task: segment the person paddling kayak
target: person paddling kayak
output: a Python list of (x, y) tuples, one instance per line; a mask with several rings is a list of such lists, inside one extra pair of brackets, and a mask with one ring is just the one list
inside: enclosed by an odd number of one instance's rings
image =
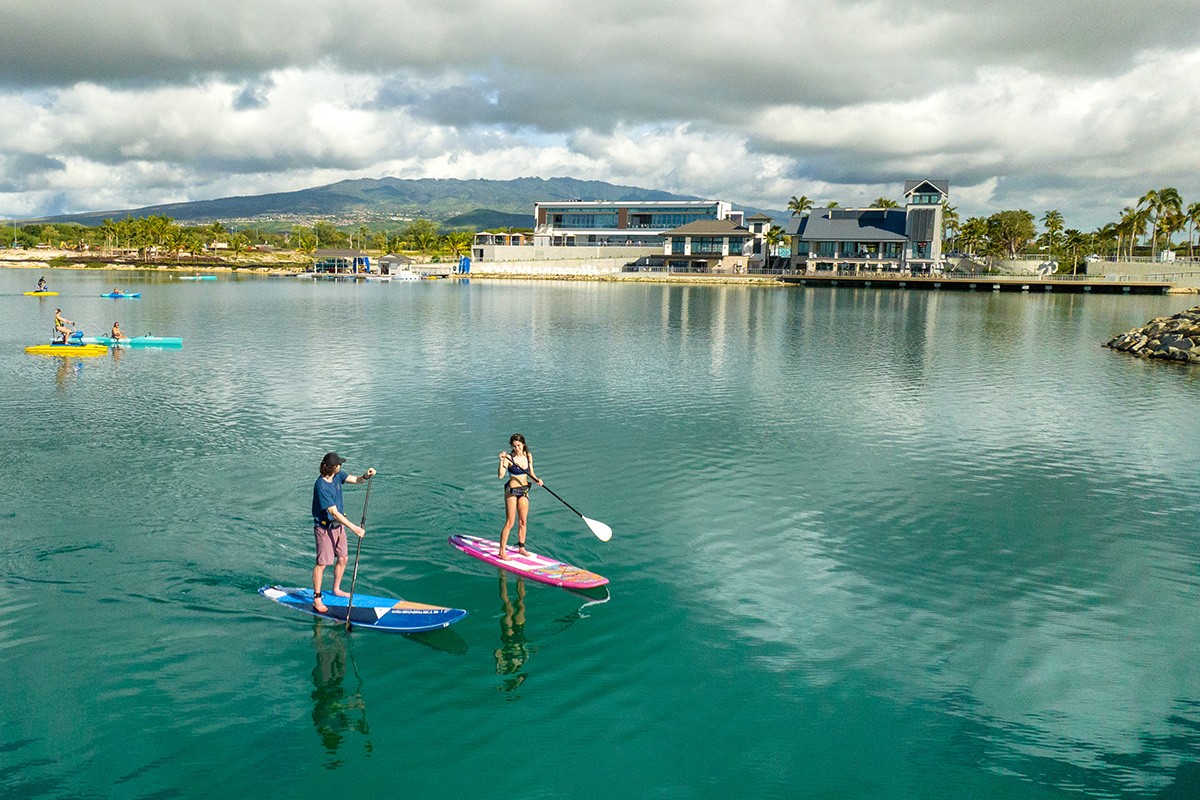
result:
[(505, 478), (504, 497), (506, 516), (505, 523), (500, 534), (498, 558), (507, 561), (506, 542), (514, 521), (518, 521), (518, 547), (520, 555), (528, 555), (526, 548), (527, 521), (529, 504), (528, 495), (531, 480), (540, 485), (544, 482), (534, 474), (532, 453), (528, 450), (524, 435), (515, 432), (509, 439), (511, 451), (499, 453), (498, 477)]
[(340, 589), (340, 585), (348, 560), (348, 547), (345, 532), (347, 527), (361, 538), (366, 532), (344, 515), (342, 486), (346, 482), (354, 484), (367, 480), (377, 473), (372, 467), (360, 476), (350, 475), (341, 471), (341, 465), (346, 461), (335, 452), (327, 452), (320, 465), (320, 475), (314, 483), (312, 507), (316, 548), (316, 562), (312, 573), (314, 593), (313, 610), (325, 614), (328, 610), (322, 599), (323, 574), (326, 566), (334, 565), (333, 592), (335, 596), (346, 597), (350, 594)]

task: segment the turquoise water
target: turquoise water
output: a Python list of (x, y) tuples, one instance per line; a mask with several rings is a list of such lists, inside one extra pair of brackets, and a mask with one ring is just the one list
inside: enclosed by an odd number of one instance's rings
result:
[[(0, 519), (0, 644), (6, 678), (0, 714), (0, 794), (6, 797), (167, 798), (258, 794), (271, 797), (922, 798), (1193, 797), (1200, 795), (1200, 534), (1196, 444), (1200, 439), (1200, 372), (1121, 356), (1098, 346), (1115, 333), (1191, 305), (1194, 298), (505, 282), (346, 285), (248, 277), (186, 283), (165, 276), (47, 271), (59, 298), (22, 298), (40, 273), (0, 270), (0, 409), (10, 488)], [(376, 466), (357, 585), (363, 591), (467, 609), (471, 616), (441, 634), (413, 637), (341, 631), (264, 600), (262, 584), (305, 585), (312, 563), (308, 506), (320, 456), (333, 448), (357, 471)], [(546, 484), (616, 534), (604, 544), (553, 497), (534, 491), (530, 545), (611, 578), (608, 602), (506, 577), (447, 545), (449, 533), (496, 534), (503, 519), (495, 459), (513, 430), (526, 433)], [(182, 351), (130, 350), (80, 362), (24, 355), (22, 346), (46, 340), (55, 306), (87, 329), (184, 337)], [(97, 298), (114, 286), (144, 292), (141, 301)], [(362, 513), (362, 489), (348, 491), (348, 515)]]

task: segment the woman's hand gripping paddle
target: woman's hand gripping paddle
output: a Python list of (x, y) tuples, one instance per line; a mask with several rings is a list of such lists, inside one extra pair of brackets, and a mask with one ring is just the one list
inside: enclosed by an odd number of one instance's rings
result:
[(588, 518), (583, 515), (547, 486), (543, 482), (540, 486), (561, 502), (568, 508), (582, 519), (599, 540), (606, 542), (610, 540), (612, 536), (612, 530), (607, 524)]
[[(359, 559), (359, 555), (361, 551), (361, 545), (363, 537), (359, 536), (357, 542), (350, 594), (348, 600), (347, 609), (346, 630), (348, 633), (351, 629), (351, 616)], [(364, 506), (360, 526), (364, 531), (365, 536), (365, 523), (370, 493), (372, 482), (372, 478), (367, 478), (367, 489), (364, 501)]]

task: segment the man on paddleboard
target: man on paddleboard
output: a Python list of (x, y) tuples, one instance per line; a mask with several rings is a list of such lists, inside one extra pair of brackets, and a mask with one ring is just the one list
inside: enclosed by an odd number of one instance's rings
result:
[(368, 480), (377, 472), (374, 468), (370, 468), (360, 476), (350, 475), (341, 471), (341, 465), (346, 461), (335, 452), (327, 452), (320, 465), (320, 475), (314, 483), (312, 509), (316, 547), (316, 563), (313, 570), (314, 610), (325, 614), (328, 610), (322, 599), (323, 574), (326, 566), (334, 565), (333, 595), (344, 597), (350, 595), (339, 588), (348, 560), (348, 547), (345, 531), (347, 527), (360, 537), (364, 536), (364, 529), (356, 525), (344, 515), (342, 485), (347, 482), (353, 484)]

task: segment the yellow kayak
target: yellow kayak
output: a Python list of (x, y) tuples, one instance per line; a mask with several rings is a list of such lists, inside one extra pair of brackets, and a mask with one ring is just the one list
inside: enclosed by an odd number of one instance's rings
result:
[(71, 357), (101, 356), (107, 354), (108, 350), (107, 346), (98, 344), (75, 345), (71, 344), (52, 343), (27, 346), (24, 351), (28, 354)]
[(57, 296), (59, 293), (56, 291), (28, 291), (23, 293), (26, 296)]

